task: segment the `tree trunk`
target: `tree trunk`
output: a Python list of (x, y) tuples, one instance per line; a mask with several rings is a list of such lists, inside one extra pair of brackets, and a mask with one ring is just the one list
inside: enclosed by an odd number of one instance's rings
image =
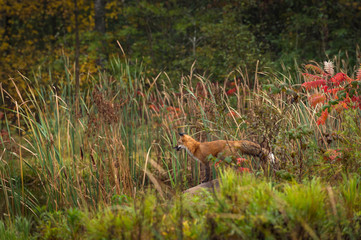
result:
[(95, 0), (94, 4), (95, 12), (95, 31), (105, 34), (105, 0)]
[(103, 67), (104, 63), (104, 58), (105, 54), (104, 47), (106, 44), (103, 37), (106, 31), (105, 22), (105, 6), (106, 0), (94, 0), (94, 7), (95, 15), (94, 17), (95, 21), (95, 25), (96, 37), (100, 39), (98, 43), (98, 47), (97, 52), (98, 50), (97, 64), (98, 66)]
[(79, 66), (79, 50), (80, 46), (79, 37), (79, 31), (78, 14), (78, 9), (77, 0), (74, 0), (74, 5), (75, 25), (75, 116), (78, 117), (79, 113), (79, 91), (80, 85)]

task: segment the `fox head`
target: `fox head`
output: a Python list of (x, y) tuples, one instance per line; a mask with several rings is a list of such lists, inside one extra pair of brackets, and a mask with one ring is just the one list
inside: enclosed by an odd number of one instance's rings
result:
[(180, 151), (182, 149), (191, 149), (195, 147), (195, 146), (198, 142), (188, 135), (184, 133), (179, 133), (180, 137), (178, 141), (176, 146), (174, 148), (178, 151)]

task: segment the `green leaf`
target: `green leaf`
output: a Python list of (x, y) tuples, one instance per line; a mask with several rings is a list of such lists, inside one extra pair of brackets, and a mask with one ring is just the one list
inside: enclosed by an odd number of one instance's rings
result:
[(328, 102), (332, 105), (335, 105), (339, 103), (339, 101), (337, 100), (331, 100)]
[(227, 157), (223, 160), (227, 163), (231, 163), (232, 162), (232, 158), (228, 156), (229, 157)]

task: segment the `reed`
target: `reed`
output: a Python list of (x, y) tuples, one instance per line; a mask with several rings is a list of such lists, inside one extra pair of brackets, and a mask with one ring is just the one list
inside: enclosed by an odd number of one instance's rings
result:
[[(311, 178), (321, 167), (325, 175), (331, 172), (340, 177), (339, 165), (320, 165), (319, 147), (328, 144), (323, 132), (343, 128), (341, 119), (335, 116), (328, 125), (321, 128), (316, 123), (316, 111), (307, 104), (306, 97), (296, 86), (301, 83), (301, 75), (287, 72), (283, 74), (259, 72), (252, 73), (254, 85), (250, 86), (250, 73), (243, 69), (236, 69), (238, 78), (225, 79), (224, 84), (214, 83), (211, 78), (195, 74), (192, 67), (189, 74), (178, 80), (171, 79), (163, 72), (154, 77), (148, 77), (143, 65), (113, 58), (110, 72), (100, 72), (98, 76), (92, 76), (91, 85), (84, 89), (79, 98), (80, 113), (75, 114), (73, 67), (65, 65), (65, 79), (55, 88), (51, 86), (40, 87), (39, 79), (24, 79), (28, 84), (27, 91), (17, 91), (17, 96), (10, 96), (6, 90), (1, 88), (2, 100), (9, 99), (13, 108), (4, 109), (5, 118), (1, 122), (1, 143), (4, 149), (0, 154), (0, 190), (5, 200), (0, 206), (3, 213), (12, 222), (12, 216), (29, 214), (39, 216), (45, 204), (47, 211), (57, 211), (65, 208), (96, 209), (100, 206), (110, 206), (114, 200), (128, 196), (134, 197), (150, 188), (154, 188), (164, 199), (179, 191), (201, 183), (204, 168), (183, 153), (176, 153), (173, 149), (180, 131), (189, 133), (202, 142), (217, 139), (247, 139), (252, 140), (273, 151), (280, 161), (280, 171), (274, 171), (269, 177), (277, 181), (290, 178), (301, 182), (305, 178)], [(265, 175), (256, 159), (250, 159), (246, 166), (252, 169), (257, 176)], [(264, 87), (268, 81), (284, 90), (275, 93)], [(297, 94), (299, 101), (292, 101)]]

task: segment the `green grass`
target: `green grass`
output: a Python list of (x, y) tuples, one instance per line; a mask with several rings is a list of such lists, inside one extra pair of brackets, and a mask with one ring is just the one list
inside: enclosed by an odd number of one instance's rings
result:
[[(358, 212), (356, 205), (350, 206), (344, 204), (345, 199), (342, 187), (332, 187), (316, 178), (302, 183), (282, 183), (274, 185), (270, 180), (256, 178), (251, 174), (241, 174), (228, 170), (221, 175), (221, 182), (219, 191), (203, 192), (198, 195), (191, 196), (186, 194), (179, 193), (169, 200), (162, 200), (159, 194), (151, 190), (135, 199), (128, 199), (121, 202), (100, 208), (95, 211), (86, 211), (72, 208), (67, 210), (54, 212), (44, 212), (32, 223), (38, 226), (31, 236), (43, 239), (129, 239), (133, 238), (162, 239), (171, 239), (184, 238), (188, 239), (231, 238), (251, 239), (256, 238), (279, 239), (287, 239), (295, 237), (312, 239), (357, 238), (361, 230), (358, 222), (359, 213), (351, 217), (346, 214), (347, 209)], [(29, 234), (29, 221), (25, 219), (17, 219), (15, 224), (4, 230), (4, 224), (0, 221), (0, 235), (5, 236), (19, 236)]]

